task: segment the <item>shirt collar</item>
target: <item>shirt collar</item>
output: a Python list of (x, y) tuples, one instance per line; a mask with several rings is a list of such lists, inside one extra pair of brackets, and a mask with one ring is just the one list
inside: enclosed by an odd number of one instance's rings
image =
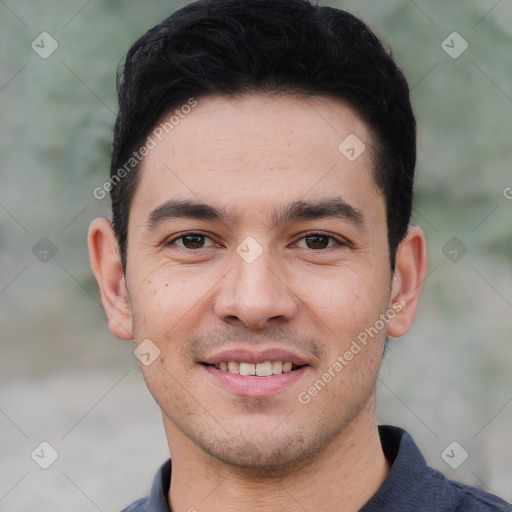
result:
[(409, 510), (406, 506), (415, 494), (415, 486), (421, 486), (429, 469), (424, 458), (410, 435), (402, 428), (386, 425), (380, 425), (379, 432), (382, 448), (391, 468), (387, 478), (377, 492), (359, 512), (385, 512), (399, 510)]
[(170, 487), (171, 471), (172, 467), (171, 463), (171, 459), (168, 459), (159, 469), (156, 474), (153, 481), (147, 505), (147, 512), (170, 512), (170, 510), (167, 499), (168, 493)]

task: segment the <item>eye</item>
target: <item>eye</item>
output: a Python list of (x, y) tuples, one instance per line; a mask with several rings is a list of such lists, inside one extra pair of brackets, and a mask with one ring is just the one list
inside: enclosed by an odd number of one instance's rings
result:
[(336, 239), (332, 236), (322, 233), (312, 232), (304, 235), (298, 242), (304, 241), (306, 248), (314, 250), (319, 250), (328, 248), (334, 245), (344, 245), (341, 241)]
[[(216, 245), (211, 238), (204, 234), (199, 232), (187, 232), (179, 235), (168, 241), (163, 245), (167, 246), (171, 246), (175, 245), (182, 248), (189, 249), (199, 249)], [(208, 240), (211, 244), (207, 245), (206, 244)]]

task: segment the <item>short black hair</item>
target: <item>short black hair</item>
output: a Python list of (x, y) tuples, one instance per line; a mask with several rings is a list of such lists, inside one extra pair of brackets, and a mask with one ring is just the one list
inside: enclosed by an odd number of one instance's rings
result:
[(373, 136), (373, 176), (378, 189), (385, 199), (391, 269), (394, 269), (396, 249), (406, 234), (411, 215), (413, 184), (416, 155), (416, 124), (410, 101), (407, 81), (389, 51), (366, 25), (351, 13), (336, 8), (316, 5), (307, 0), (199, 0), (182, 8), (151, 29), (133, 44), (127, 54), (123, 68), (118, 71), (119, 110), (115, 124), (110, 173), (113, 228), (118, 242), (123, 270), (126, 271), (126, 255), (129, 209), (138, 181), (138, 160), (133, 157), (164, 114), (207, 95), (218, 94), (232, 96), (253, 92), (332, 96), (348, 101), (366, 122)]

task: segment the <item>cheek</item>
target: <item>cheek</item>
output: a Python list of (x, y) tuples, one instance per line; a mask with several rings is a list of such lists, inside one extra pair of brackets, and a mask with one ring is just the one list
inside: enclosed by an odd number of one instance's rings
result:
[(182, 341), (195, 329), (200, 325), (201, 319), (204, 315), (204, 307), (219, 278), (212, 275), (178, 271), (174, 268), (164, 265), (148, 272), (138, 280), (130, 294), (134, 324), (134, 334), (137, 341), (149, 338), (158, 346), (163, 355), (173, 353), (172, 360), (178, 360)]
[[(153, 272), (143, 281), (139, 282), (136, 295), (132, 300), (135, 338), (138, 344), (149, 338), (159, 354), (150, 365), (145, 365), (141, 359), (140, 367), (148, 388), (156, 401), (163, 407), (169, 395), (169, 389), (181, 386), (187, 387), (187, 373), (194, 365), (188, 361), (184, 361), (181, 356), (185, 340), (198, 325), (200, 320), (201, 299), (205, 292), (188, 279), (178, 279), (167, 269)], [(179, 400), (173, 393), (174, 401)]]
[(384, 280), (374, 273), (371, 268), (357, 269), (341, 268), (324, 276), (301, 282), (300, 295), (308, 309), (314, 314), (323, 332), (329, 337), (335, 336), (343, 339), (356, 336), (367, 327), (374, 324), (387, 305), (389, 287)]

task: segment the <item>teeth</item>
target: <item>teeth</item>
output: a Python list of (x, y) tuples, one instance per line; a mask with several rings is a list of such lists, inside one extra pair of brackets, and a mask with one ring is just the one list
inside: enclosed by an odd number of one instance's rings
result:
[(292, 369), (292, 363), (290, 362), (284, 362), (282, 368), (283, 372), (290, 372)]
[(263, 363), (258, 363), (256, 366), (256, 370), (255, 372), (257, 376), (269, 376), (273, 374), (272, 367), (272, 363), (270, 362), (265, 362)]
[(241, 362), (239, 371), (240, 375), (255, 375), (256, 373), (256, 365), (251, 363), (247, 363)]
[(257, 376), (264, 377), (274, 375), (291, 372), (294, 367), (293, 362), (273, 361), (269, 361), (258, 363), (251, 363), (232, 361), (225, 362), (220, 362), (213, 365), (218, 369), (232, 373), (247, 376)]
[(240, 365), (238, 362), (230, 361), (227, 363), (228, 371), (231, 373), (239, 374), (240, 366)]
[(274, 374), (278, 374), (282, 373), (283, 365), (282, 361), (276, 361), (272, 362), (272, 373)]

